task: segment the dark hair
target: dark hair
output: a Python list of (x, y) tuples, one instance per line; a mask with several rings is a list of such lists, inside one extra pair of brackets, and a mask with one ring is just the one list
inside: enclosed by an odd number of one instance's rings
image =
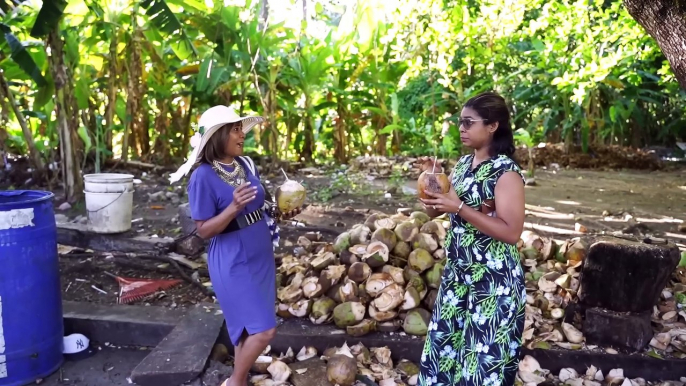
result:
[(231, 131), (236, 125), (240, 125), (240, 122), (226, 124), (218, 129), (210, 138), (201, 153), (199, 158), (201, 162), (211, 164), (216, 160), (223, 160), (226, 156), (226, 147)]
[(510, 113), (506, 102), (504, 98), (495, 92), (485, 92), (468, 100), (464, 106), (472, 109), (476, 111), (482, 119), (485, 119), (484, 124), (490, 124), (498, 121), (498, 125), (489, 148), (489, 152), (491, 156), (503, 154), (513, 159), (515, 151), (514, 139), (510, 121)]

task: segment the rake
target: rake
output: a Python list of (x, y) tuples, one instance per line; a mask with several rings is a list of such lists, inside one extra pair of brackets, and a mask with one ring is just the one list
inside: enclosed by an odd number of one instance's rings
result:
[(118, 304), (125, 304), (134, 302), (158, 291), (163, 291), (181, 283), (183, 281), (179, 279), (145, 279), (120, 277), (108, 272), (103, 272), (114, 279), (119, 283), (120, 291), (118, 297)]

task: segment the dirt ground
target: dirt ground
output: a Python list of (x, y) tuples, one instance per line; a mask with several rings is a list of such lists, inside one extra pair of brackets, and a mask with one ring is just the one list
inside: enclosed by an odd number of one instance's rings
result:
[[(536, 186), (526, 186), (527, 215), (525, 227), (561, 240), (584, 234), (578, 230), (589, 232), (610, 232), (623, 230), (639, 236), (648, 235), (667, 238), (685, 247), (686, 235), (678, 230), (686, 218), (686, 169), (654, 172), (632, 171), (600, 171), (565, 169), (560, 170), (540, 169), (536, 175)], [(277, 251), (277, 257), (293, 252), (298, 238), (307, 232), (320, 231), (323, 240), (333, 240), (337, 234), (357, 223), (363, 222), (367, 215), (375, 210), (393, 214), (399, 207), (412, 207), (416, 205), (416, 181), (396, 178), (372, 180), (365, 176), (333, 175), (310, 170), (310, 173), (293, 176), (308, 188), (308, 205), (296, 221), (281, 224), (281, 246)], [(133, 278), (179, 279), (180, 275), (174, 268), (160, 261), (135, 259), (135, 263), (115, 256), (91, 256), (80, 251), (71, 251), (79, 255), (61, 257), (63, 299), (104, 303), (116, 303), (119, 290), (118, 282), (106, 273)], [(141, 172), (133, 172), (140, 183), (136, 185), (134, 204), (133, 231), (138, 234), (177, 237), (182, 233), (178, 218), (178, 206), (187, 201), (183, 184), (170, 187), (164, 177)], [(150, 304), (179, 307), (202, 301), (212, 301), (212, 297), (200, 290), (198, 285), (184, 281), (172, 288), (138, 300), (134, 304)], [(73, 219), (83, 215), (83, 206), (77, 205), (70, 210), (57, 212)], [(266, 178), (267, 187), (271, 190), (283, 181), (283, 177)], [(202, 268), (194, 275), (201, 282), (209, 282), (206, 269)], [(190, 278), (194, 272), (184, 268)]]

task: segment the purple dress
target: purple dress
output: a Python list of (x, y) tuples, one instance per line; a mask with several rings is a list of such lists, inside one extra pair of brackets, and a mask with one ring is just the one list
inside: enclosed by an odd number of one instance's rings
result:
[[(276, 327), (275, 307), (276, 297), (276, 270), (271, 235), (265, 218), (245, 228), (225, 234), (219, 234), (210, 240), (208, 252), (208, 268), (214, 291), (224, 315), (231, 341), (237, 346), (244, 331), (251, 335), (266, 331)], [(203, 163), (193, 172), (188, 185), (189, 204), (192, 218), (197, 221), (206, 221), (221, 213), (232, 202), (234, 188), (222, 180), (213, 169), (211, 165)], [(259, 175), (253, 175), (247, 165), (243, 165), (251, 185), (258, 188), (255, 199), (248, 204), (239, 215), (244, 215), (263, 207), (265, 192), (259, 181)]]

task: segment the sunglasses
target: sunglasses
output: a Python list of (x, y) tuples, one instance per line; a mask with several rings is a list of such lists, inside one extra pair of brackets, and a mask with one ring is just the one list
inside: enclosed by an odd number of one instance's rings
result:
[(487, 121), (484, 119), (480, 119), (464, 118), (466, 119), (459, 118), (458, 121), (458, 126), (462, 126), (466, 129), (468, 129), (472, 126), (474, 122), (481, 121)]

